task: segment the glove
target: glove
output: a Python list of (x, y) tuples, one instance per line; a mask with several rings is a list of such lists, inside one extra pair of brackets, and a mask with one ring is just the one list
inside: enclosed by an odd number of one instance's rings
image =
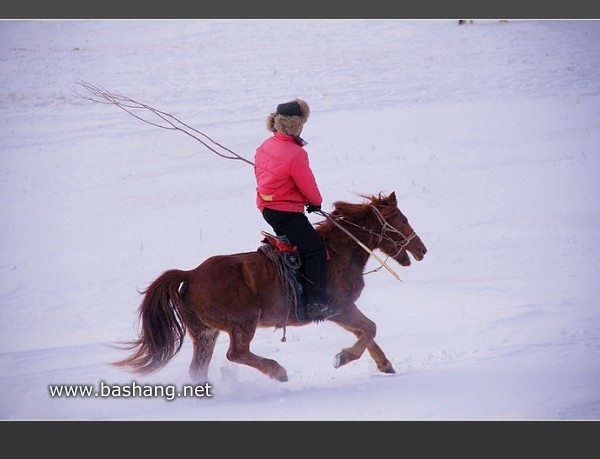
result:
[(314, 205), (308, 204), (306, 207), (307, 212), (310, 213), (321, 210), (321, 206), (319, 205)]

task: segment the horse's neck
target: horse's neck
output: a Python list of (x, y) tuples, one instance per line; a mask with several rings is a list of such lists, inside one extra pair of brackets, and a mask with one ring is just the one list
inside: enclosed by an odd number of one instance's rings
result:
[[(341, 258), (343, 261), (340, 265), (341, 269), (346, 270), (356, 269), (358, 272), (362, 273), (370, 257), (370, 253), (366, 250), (358, 243), (346, 234), (340, 232), (330, 233), (328, 238), (325, 238), (325, 243), (332, 256)], [(356, 238), (370, 250), (372, 250), (367, 241), (361, 240), (358, 236), (353, 234)]]

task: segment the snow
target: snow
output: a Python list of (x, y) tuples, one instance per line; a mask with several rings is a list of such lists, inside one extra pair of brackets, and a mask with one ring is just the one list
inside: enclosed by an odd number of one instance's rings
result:
[[(600, 420), (600, 312), (598, 308), (600, 239), (600, 21), (482, 20), (461, 27), (453, 20), (8, 20), (0, 22), (0, 147), (0, 254), (0, 420)], [(365, 275), (366, 286), (357, 305), (377, 326), (377, 340), (398, 373), (380, 374), (368, 354), (342, 368), (333, 368), (333, 356), (355, 338), (332, 322), (287, 329), (287, 342), (281, 342), (281, 330), (259, 329), (251, 346), (254, 353), (275, 359), (286, 368), (290, 380), (283, 384), (225, 358), (229, 338), (221, 334), (209, 369), (210, 395), (191, 397), (132, 396), (50, 397), (50, 385), (127, 387), (138, 385), (182, 388), (191, 383), (187, 371), (192, 356), (189, 339), (173, 362), (156, 374), (138, 378), (109, 364), (125, 355), (111, 345), (134, 338), (140, 291), (168, 268), (191, 269), (213, 254), (256, 250), (266, 225), (254, 205), (254, 176), (248, 163), (222, 159), (182, 132), (161, 130), (115, 108), (76, 97), (77, 81), (87, 81), (170, 113), (247, 159), (266, 136), (265, 119), (277, 104), (301, 96), (313, 110), (303, 133), (327, 211), (336, 200), (361, 202), (359, 195), (396, 191), (401, 209), (429, 249), (425, 259), (406, 268), (392, 264), (402, 283), (384, 269)]]

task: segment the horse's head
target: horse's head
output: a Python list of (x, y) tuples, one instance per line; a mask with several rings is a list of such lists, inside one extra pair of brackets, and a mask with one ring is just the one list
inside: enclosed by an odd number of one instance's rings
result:
[(416, 261), (421, 261), (427, 252), (427, 248), (411, 226), (408, 220), (398, 207), (395, 192), (393, 192), (388, 196), (382, 196), (381, 193), (378, 197), (370, 196), (371, 208), (378, 221), (380, 239), (377, 248), (395, 260), (402, 266), (410, 266), (411, 260), (408, 254), (410, 253)]

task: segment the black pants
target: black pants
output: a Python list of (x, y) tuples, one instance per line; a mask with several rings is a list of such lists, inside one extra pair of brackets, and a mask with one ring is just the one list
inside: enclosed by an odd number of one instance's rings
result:
[(306, 280), (305, 284), (306, 298), (307, 303), (316, 303), (327, 304), (327, 249), (319, 237), (314, 227), (303, 212), (286, 212), (265, 208), (262, 213), (264, 219), (273, 229), (277, 236), (286, 236), (292, 244), (298, 248), (302, 263), (301, 270)]

